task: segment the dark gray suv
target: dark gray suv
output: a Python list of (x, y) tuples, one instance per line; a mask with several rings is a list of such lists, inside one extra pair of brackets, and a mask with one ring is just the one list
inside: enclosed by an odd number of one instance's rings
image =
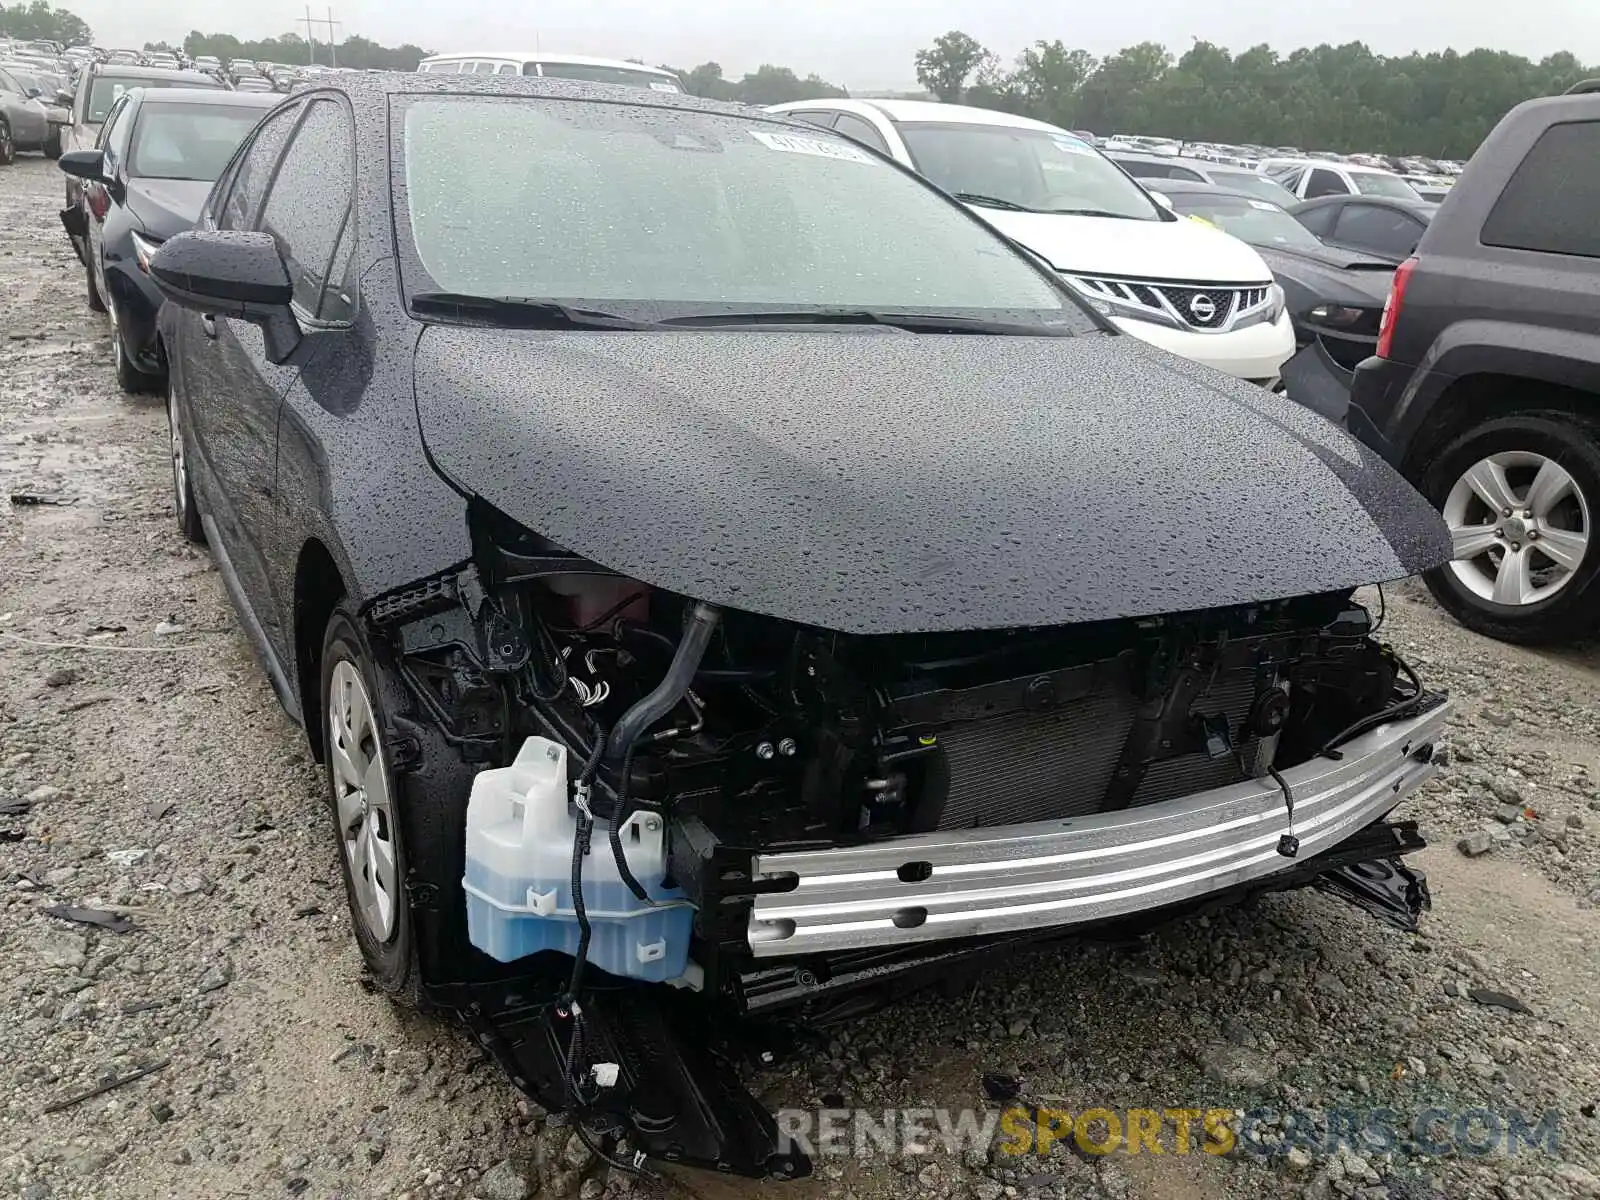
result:
[(1467, 626), (1492, 637), (1519, 643), (1559, 642), (1593, 632), (1600, 623), (1600, 436), (1600, 94), (1572, 94), (1526, 102), (1510, 112), (1487, 138), (1433, 220), (1413, 256), (1397, 268), (1376, 351), (1356, 372), (1348, 420), (1351, 429), (1402, 469), (1442, 511), (1455, 542), (1456, 560), (1427, 574), (1427, 583), (1439, 602)]

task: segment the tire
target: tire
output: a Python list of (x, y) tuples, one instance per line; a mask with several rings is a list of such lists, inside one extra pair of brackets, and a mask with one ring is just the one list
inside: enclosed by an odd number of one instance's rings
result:
[[(1558, 643), (1580, 638), (1600, 624), (1600, 425), (1563, 412), (1527, 412), (1486, 422), (1462, 434), (1432, 458), (1421, 478), (1421, 490), (1444, 514), (1457, 544), (1458, 560), (1424, 575), (1427, 585), (1439, 603), (1467, 628), (1498, 640), (1527, 645)], [(1485, 495), (1500, 496), (1505, 502), (1496, 514)], [(1563, 562), (1545, 552), (1558, 550)]]
[(408, 885), (410, 872), (400, 811), (405, 798), (393, 770), (390, 747), (392, 734), (388, 701), (397, 694), (396, 683), (381, 671), (348, 599), (336, 606), (324, 632), (318, 710), (306, 718), (321, 721), (328, 742), (324, 759), (331, 822), (357, 944), (371, 978), (380, 990), (405, 1007), (423, 1007), (422, 978)]
[(4, 118), (0, 118), (0, 166), (10, 165), (15, 162), (17, 152), (15, 143), (9, 123)]
[(199, 544), (205, 541), (204, 529), (194, 495), (187, 465), (190, 460), (186, 440), (186, 426), (182, 416), (176, 386), (169, 373), (167, 404), (174, 490), (174, 508), (180, 532), (188, 542)]
[(152, 393), (162, 391), (163, 376), (146, 372), (137, 367), (127, 352), (121, 333), (114, 305), (107, 304), (107, 309), (110, 320), (110, 336), (112, 345), (114, 370), (118, 384), (123, 392), (133, 395)]
[(88, 307), (92, 312), (106, 312), (105, 302), (100, 294), (88, 253), (84, 252), (79, 256), (83, 259), (86, 276), (86, 291)]
[(52, 126), (42, 147), (43, 154), (50, 160), (58, 160), (64, 151), (61, 139), (61, 131), (59, 126)]

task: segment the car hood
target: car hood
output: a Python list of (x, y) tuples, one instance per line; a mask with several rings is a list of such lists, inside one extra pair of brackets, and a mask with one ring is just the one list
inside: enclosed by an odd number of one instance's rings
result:
[(1356, 252), (1327, 247), (1314, 251), (1287, 250), (1271, 247), (1257, 246), (1258, 252), (1280, 281), (1292, 280), (1320, 299), (1363, 307), (1383, 307), (1394, 273), (1394, 265), (1382, 259)]
[(417, 344), (414, 385), (421, 432), (434, 465), (452, 482), (537, 533), (612, 570), (690, 597), (839, 632), (882, 633), (1053, 625), (1198, 609), (1327, 591), (1412, 575), (1450, 556), (1442, 519), (1395, 472), (1355, 439), (1294, 403), (1124, 337), (1099, 333), (1074, 338), (926, 335), (874, 330), (553, 333), (431, 326)]
[(164, 240), (189, 229), (193, 226), (213, 185), (206, 181), (135, 179), (128, 182), (126, 206), (152, 236)]
[(1268, 282), (1271, 274), (1251, 246), (1228, 234), (1190, 220), (1152, 221), (1016, 212), (973, 206), (972, 210), (1002, 232), (1048, 260), (1057, 270), (1069, 273), (1216, 284)]

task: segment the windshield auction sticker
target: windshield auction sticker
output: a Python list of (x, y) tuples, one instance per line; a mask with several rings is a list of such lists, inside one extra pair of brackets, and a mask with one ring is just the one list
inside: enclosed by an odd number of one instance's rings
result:
[(865, 151), (842, 142), (785, 133), (751, 130), (751, 136), (770, 149), (782, 152), (809, 155), (852, 162), (873, 163), (873, 157)]

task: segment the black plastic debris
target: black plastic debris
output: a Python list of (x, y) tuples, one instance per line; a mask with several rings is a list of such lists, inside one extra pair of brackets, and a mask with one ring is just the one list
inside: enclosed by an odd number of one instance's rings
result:
[(25, 492), (16, 492), (9, 495), (10, 504), (17, 507), (62, 506), (71, 505), (77, 503), (77, 498), (56, 494)]
[(982, 1091), (989, 1100), (996, 1103), (1008, 1103), (1017, 1099), (1022, 1093), (1024, 1081), (1013, 1075), (995, 1072), (984, 1072), (981, 1078)]
[(28, 814), (33, 806), (33, 801), (23, 799), (10, 801), (0, 802), (0, 816), (19, 816)]
[(1504, 1009), (1516, 1013), (1533, 1015), (1534, 1010), (1522, 1000), (1510, 994), (1490, 989), (1472, 988), (1467, 993), (1470, 998), (1480, 1004)]
[(66, 905), (49, 906), (41, 910), (47, 915), (69, 922), (100, 927), (114, 933), (122, 934), (132, 931), (135, 927), (131, 919), (125, 916), (104, 910)]
[(170, 1059), (163, 1059), (157, 1062), (138, 1068), (122, 1076), (113, 1076), (94, 1088), (67, 1096), (45, 1105), (42, 1111), (46, 1114), (58, 1112), (82, 1102), (91, 1099), (166, 1068), (170, 1063)]

